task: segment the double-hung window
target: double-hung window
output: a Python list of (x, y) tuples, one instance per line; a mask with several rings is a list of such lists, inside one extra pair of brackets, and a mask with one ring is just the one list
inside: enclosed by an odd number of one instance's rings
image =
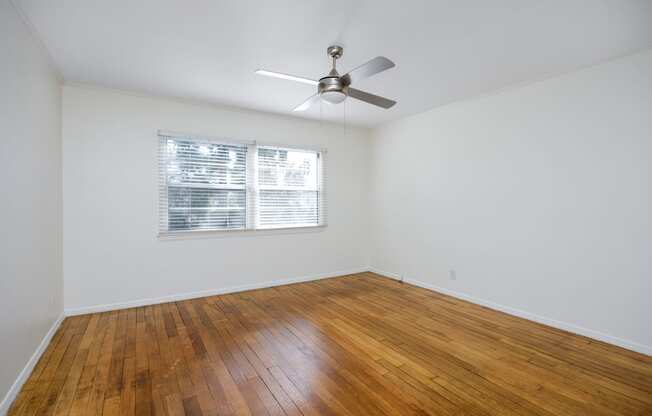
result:
[(203, 231), (272, 229), (320, 226), (326, 224), (324, 151), (280, 146), (260, 145), (255, 142), (243, 142), (191, 137), (168, 133), (159, 133), (159, 231), (160, 235)]
[(320, 207), (320, 197), (319, 168), (320, 156), (319, 152), (301, 150), (266, 147), (257, 147), (258, 183), (258, 216), (257, 227), (262, 228), (293, 227), (319, 225)]

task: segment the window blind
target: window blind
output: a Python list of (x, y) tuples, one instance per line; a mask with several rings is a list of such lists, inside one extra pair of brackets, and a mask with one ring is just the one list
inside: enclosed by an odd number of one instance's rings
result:
[(258, 227), (266, 228), (319, 225), (320, 221), (319, 191), (318, 168), (319, 152), (267, 147), (258, 147), (258, 190), (259, 194)]
[(160, 230), (165, 231), (182, 231), (216, 229), (242, 229), (246, 227), (246, 161), (247, 145), (217, 143), (164, 136), (160, 136), (160, 164), (161, 168), (160, 211)]
[(320, 151), (251, 144), (176, 136), (160, 133), (159, 138), (159, 234), (214, 230), (247, 230), (319, 226), (326, 224), (324, 153)]

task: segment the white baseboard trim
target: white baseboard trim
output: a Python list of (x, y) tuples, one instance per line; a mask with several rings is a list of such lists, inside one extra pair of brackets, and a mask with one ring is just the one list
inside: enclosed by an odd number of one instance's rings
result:
[(135, 300), (108, 304), (64, 309), (65, 315), (70, 316), (116, 310), (157, 304), (210, 296), (232, 293), (278, 286), (341, 276), (369, 271), (369, 267), (358, 268), (327, 273), (317, 274), (294, 278), (275, 280), (252, 284), (213, 289), (169, 295), (160, 297)]
[[(432, 284), (410, 278), (406, 279), (404, 277), (403, 281), (410, 284), (447, 295), (496, 310), (512, 315), (559, 329), (601, 341), (633, 351), (652, 356), (652, 346), (648, 346), (632, 341), (613, 336), (602, 332), (582, 327), (569, 323), (545, 317), (483, 299), (478, 298), (467, 294), (436, 286)], [(369, 271), (392, 279), (401, 280), (401, 276), (395, 273), (384, 271), (371, 267), (370, 266)]]
[(402, 280), (402, 276), (398, 274), (382, 270), (377, 269), (373, 267), (368, 267), (368, 271), (382, 276), (385, 277), (400, 281)]
[(84, 314), (101, 312), (136, 307), (216, 295), (231, 293), (310, 281), (359, 273), (369, 271), (369, 266), (352, 269), (305, 276), (296, 278), (282, 279), (253, 284), (177, 294), (155, 298), (150, 298), (117, 303), (77, 308), (66, 308), (53, 324), (26, 365), (21, 372), (0, 404), (0, 416), (4, 416), (8, 411), (23, 385), (30, 375), (39, 359), (47, 347), (65, 317)]
[(50, 328), (33, 354), (30, 358), (25, 366), (18, 376), (0, 404), (0, 415), (4, 415), (8, 412), (11, 405), (16, 398), (26, 380), (27, 380), (41, 356), (48, 346), (52, 338), (63, 321), (66, 316), (62, 313), (55, 321)]
[(261, 283), (177, 294), (154, 298), (143, 299), (103, 305), (65, 309), (64, 313), (59, 316), (43, 339), (34, 353), (25, 366), (0, 404), (0, 415), (5, 415), (13, 402), (65, 317), (76, 315), (101, 312), (176, 301), (263, 288), (317, 280), (365, 272), (372, 272), (396, 280), (402, 280), (407, 283), (423, 288), (444, 294), (539, 323), (618, 346), (647, 355), (652, 357), (652, 347), (568, 323), (541, 316), (455, 291), (414, 279), (405, 279), (399, 274), (386, 271), (371, 267), (359, 268), (287, 279), (272, 280)]

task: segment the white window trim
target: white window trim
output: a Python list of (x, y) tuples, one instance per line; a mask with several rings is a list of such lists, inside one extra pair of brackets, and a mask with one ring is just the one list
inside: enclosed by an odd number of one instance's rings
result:
[[(326, 179), (324, 174), (325, 170), (323, 157), (328, 153), (327, 148), (311, 145), (298, 145), (264, 141), (236, 139), (194, 134), (183, 133), (166, 130), (157, 130), (155, 137), (157, 160), (156, 169), (157, 196), (156, 201), (157, 209), (156, 236), (161, 241), (169, 241), (191, 239), (242, 237), (250, 237), (260, 235), (278, 235), (323, 232), (328, 225), (327, 218), (327, 211), (325, 205), (326, 200), (323, 196), (326, 191), (325, 183)], [(257, 192), (253, 192), (254, 183), (257, 179), (257, 164), (254, 163), (255, 176), (247, 179), (246, 190), (248, 209), (250, 203), (252, 208), (247, 210), (246, 229), (185, 230), (175, 231), (161, 231), (159, 227), (161, 220), (160, 199), (165, 187), (160, 185), (160, 178), (161, 170), (159, 156), (160, 136), (187, 138), (194, 140), (233, 144), (244, 144), (248, 146), (247, 163), (255, 162), (257, 146), (266, 147), (274, 147), (282, 149), (314, 151), (322, 158), (318, 164), (318, 188), (320, 199), (318, 208), (320, 212), (319, 219), (320, 223), (315, 225), (304, 225), (273, 228), (250, 228), (250, 226), (257, 227), (256, 202)]]
[(322, 225), (316, 225), (295, 227), (279, 228), (245, 229), (216, 230), (179, 231), (168, 233), (158, 233), (157, 237), (161, 241), (168, 241), (192, 239), (230, 238), (239, 237), (248, 237), (272, 235), (286, 235), (312, 233), (317, 233), (325, 231), (328, 226), (326, 223)]
[(295, 144), (290, 144), (275, 142), (262, 141), (250, 139), (230, 138), (206, 135), (184, 133), (166, 130), (157, 130), (156, 135), (157, 141), (160, 136), (183, 137), (195, 140), (222, 142), (236, 144), (242, 144), (260, 146), (265, 146), (299, 150), (310, 150), (326, 154), (328, 149), (320, 146), (305, 144), (307, 145)]

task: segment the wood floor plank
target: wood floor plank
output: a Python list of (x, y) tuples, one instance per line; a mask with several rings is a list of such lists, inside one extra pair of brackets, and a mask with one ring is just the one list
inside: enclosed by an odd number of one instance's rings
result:
[(368, 272), (343, 277), (69, 318), (64, 320), (10, 409), (9, 415), (165, 415), (282, 415), (295, 416), (334, 415), (472, 415), (539, 416), (570, 415), (614, 416), (619, 415), (652, 415), (652, 357), (535, 323), (435, 292), (401, 283)]
[(113, 347), (117, 325), (117, 320), (118, 312), (115, 311), (104, 314), (107, 318), (107, 325), (105, 337), (102, 342), (93, 382), (85, 408), (78, 414), (85, 415), (102, 415), (104, 404), (104, 398), (108, 387), (109, 379), (109, 371), (112, 359)]

